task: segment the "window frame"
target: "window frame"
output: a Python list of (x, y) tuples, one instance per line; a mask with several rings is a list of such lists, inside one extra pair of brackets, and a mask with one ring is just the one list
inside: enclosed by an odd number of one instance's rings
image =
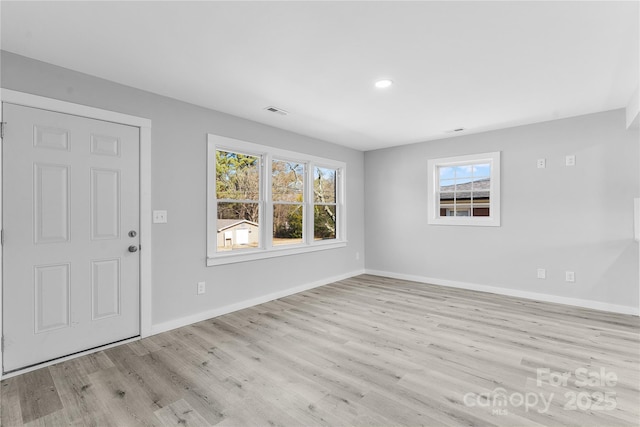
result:
[[(339, 223), (338, 211), (339, 207), (338, 201), (339, 193), (338, 184), (340, 180), (340, 169), (328, 164), (322, 163), (316, 163), (312, 165), (309, 176), (310, 178), (308, 187), (309, 191), (309, 201), (310, 215), (309, 215), (311, 239), (315, 240), (315, 210), (316, 206), (335, 206), (336, 212), (336, 217)], [(336, 180), (337, 178), (335, 193), (335, 202), (317, 202), (315, 199), (314, 187), (315, 173), (315, 168), (328, 169), (336, 169)], [(338, 235), (338, 230), (336, 227), (336, 239)], [(328, 239), (325, 241), (334, 240), (332, 239)], [(315, 242), (323, 241), (321, 240)]]
[[(427, 223), (433, 225), (489, 226), (499, 227), (501, 224), (500, 178), (501, 160), (501, 152), (492, 152), (433, 159), (428, 159), (428, 192), (427, 196), (428, 208), (428, 214)], [(490, 199), (489, 204), (490, 216), (440, 216), (440, 203), (439, 199), (440, 179), (438, 171), (440, 167), (462, 166), (480, 164), (485, 164), (490, 163)]]
[[(221, 265), (303, 253), (345, 247), (347, 243), (346, 232), (346, 163), (334, 160), (286, 150), (208, 133), (207, 141), (207, 266)], [(220, 150), (259, 157), (259, 187), (259, 244), (257, 248), (249, 248), (238, 251), (217, 252), (217, 205), (216, 182), (216, 150)], [(274, 204), (282, 203), (273, 200), (272, 187), (272, 163), (274, 161), (290, 161), (304, 164), (305, 171), (303, 201), (303, 242), (273, 246), (273, 218)], [(313, 170), (317, 166), (336, 169), (336, 239), (314, 240), (314, 225)]]

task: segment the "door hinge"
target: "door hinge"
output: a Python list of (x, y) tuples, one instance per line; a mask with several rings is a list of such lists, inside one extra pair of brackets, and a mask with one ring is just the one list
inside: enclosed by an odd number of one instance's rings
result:
[(0, 122), (0, 138), (4, 138), (5, 130), (5, 128), (6, 122)]
[(4, 230), (2, 230), (4, 229), (0, 230), (0, 246), (4, 246)]
[(3, 335), (0, 340), (0, 352), (4, 352), (4, 344), (5, 340)]

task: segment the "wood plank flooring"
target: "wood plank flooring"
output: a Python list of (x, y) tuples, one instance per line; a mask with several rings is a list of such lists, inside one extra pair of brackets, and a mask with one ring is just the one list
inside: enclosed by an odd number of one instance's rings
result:
[(419, 426), (638, 426), (640, 422), (640, 318), (477, 292), (446, 288), (368, 275), (363, 275), (62, 363), (2, 381), (0, 406), (2, 426), (277, 426)]

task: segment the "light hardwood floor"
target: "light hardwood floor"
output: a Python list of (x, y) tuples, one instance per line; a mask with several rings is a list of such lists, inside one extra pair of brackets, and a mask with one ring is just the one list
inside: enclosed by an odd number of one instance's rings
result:
[[(363, 275), (45, 368), (3, 381), (1, 387), (2, 426), (47, 425), (127, 426), (131, 425), (222, 426), (312, 426), (316, 425), (435, 426), (638, 426), (640, 402), (639, 318), (534, 301)], [(595, 381), (604, 372), (609, 382), (580, 385), (583, 371)], [(548, 378), (559, 379), (559, 373), (570, 373), (565, 385), (553, 386)], [(549, 371), (537, 384), (538, 372)]]

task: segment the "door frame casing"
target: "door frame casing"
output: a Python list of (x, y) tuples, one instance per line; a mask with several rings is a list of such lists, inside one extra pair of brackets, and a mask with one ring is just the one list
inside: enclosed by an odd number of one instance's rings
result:
[[(23, 106), (30, 107), (131, 126), (139, 128), (140, 160), (139, 168), (140, 180), (140, 260), (139, 286), (140, 290), (140, 339), (151, 335), (152, 315), (151, 276), (152, 272), (151, 265), (152, 254), (151, 247), (152, 216), (151, 205), (151, 131), (152, 121), (148, 119), (93, 107), (2, 88), (0, 88), (0, 107), (5, 102)], [(0, 368), (0, 380), (59, 362), (69, 357), (64, 357), (51, 362), (45, 362), (32, 367), (5, 374)], [(2, 163), (2, 150), (0, 150), (0, 226), (2, 222), (2, 180), (3, 176)], [(0, 290), (3, 290), (2, 276), (3, 246), (0, 246)], [(0, 294), (0, 331), (2, 331), (3, 311), (2, 291)], [(106, 347), (99, 348), (78, 353), (79, 355), (101, 350)], [(0, 361), (3, 360), (3, 348), (0, 348)], [(0, 108), (0, 123), (2, 120), (2, 108)]]

